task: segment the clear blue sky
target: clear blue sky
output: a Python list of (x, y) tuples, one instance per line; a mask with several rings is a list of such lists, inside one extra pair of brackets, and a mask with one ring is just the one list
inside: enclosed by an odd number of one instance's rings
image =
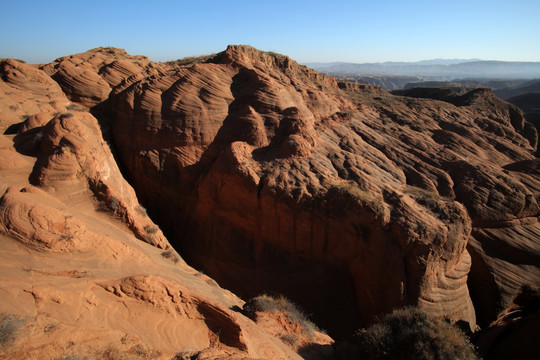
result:
[(0, 57), (14, 57), (33, 63), (47, 63), (58, 57), (85, 51), (100, 46), (112, 46), (126, 49), (128, 53), (145, 55), (156, 61), (172, 60), (188, 56), (208, 54), (224, 50), (228, 44), (248, 44), (260, 49), (285, 54), (300, 62), (318, 62), (341, 61), (354, 62), (413, 61), (440, 58), (479, 58), (489, 60), (540, 61), (540, 0), (437, 0), (421, 1), (417, 0), (325, 1), (274, 0), (226, 1), (200, 0), (182, 1), (137, 0), (127, 1), (54, 1), (0, 0)]

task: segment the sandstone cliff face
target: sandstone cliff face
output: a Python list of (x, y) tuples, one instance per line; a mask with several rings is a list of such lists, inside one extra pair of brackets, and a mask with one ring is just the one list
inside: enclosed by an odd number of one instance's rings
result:
[[(473, 110), (482, 115), (474, 120), (481, 130), (473, 132), (458, 128), (454, 131), (462, 138), (452, 146), (470, 144), (465, 162), (453, 163), (449, 170), (453, 180), (456, 199), (466, 206), (473, 223), (473, 229), (467, 250), (472, 254), (472, 268), (469, 277), (469, 287), (474, 300), (478, 305), (476, 310), (481, 326), (488, 325), (502, 309), (508, 305), (516, 291), (524, 284), (538, 286), (540, 281), (539, 263), (540, 237), (540, 224), (538, 223), (539, 173), (535, 171), (538, 160), (531, 154), (537, 144), (537, 136), (518, 109), (511, 105), (500, 101), (489, 90), (479, 89), (461, 96), (447, 94), (443, 96), (437, 95), (442, 100), (456, 105), (460, 108)], [(428, 95), (421, 89), (414, 89), (406, 95), (433, 98), (433, 89)], [(523, 135), (533, 149), (527, 147), (516, 133)], [(485, 150), (488, 146), (494, 150), (486, 154)]]
[[(488, 322), (521, 283), (538, 282), (539, 266), (492, 254), (492, 242), (481, 240), (484, 232), (513, 248), (520, 241), (527, 244), (529, 260), (538, 255), (538, 177), (518, 174), (503, 168), (518, 161), (532, 161), (537, 133), (526, 124), (520, 111), (484, 90), (436, 100), (391, 95), (376, 88), (341, 85), (280, 55), (263, 53), (246, 46), (233, 46), (204, 63), (184, 66), (167, 74), (143, 80), (122, 91), (115, 92), (110, 101), (115, 115), (114, 136), (120, 156), (139, 195), (159, 218), (186, 258), (246, 298), (260, 291), (286, 292), (314, 313), (321, 325), (342, 334), (393, 308), (414, 303), (435, 315), (477, 324), (466, 281), (473, 253), (473, 274), (470, 283), (482, 323)], [(494, 297), (482, 299), (482, 284), (487, 281)], [(510, 267), (513, 275), (504, 273)]]
[[(0, 237), (6, 245), (4, 269), (17, 269), (3, 290), (10, 294), (0, 311), (38, 318), (29, 328), (45, 348), (59, 352), (44, 329), (62, 323), (60, 337), (79, 345), (74, 351), (91, 351), (81, 334), (86, 331), (95, 335), (101, 349), (167, 357), (189, 347), (182, 356), (290, 358), (297, 356), (275, 338), (233, 310), (244, 303), (183, 263), (137, 202), (139, 197), (160, 224), (182, 257), (246, 299), (264, 292), (285, 293), (309, 311), (318, 325), (344, 337), (379, 315), (405, 305), (418, 305), (432, 315), (483, 326), (491, 322), (522, 284), (540, 285), (540, 231), (539, 216), (540, 178), (535, 150), (538, 136), (519, 110), (483, 89), (460, 95), (435, 90), (390, 94), (376, 87), (342, 83), (299, 65), (285, 56), (261, 52), (248, 46), (230, 46), (226, 51), (193, 64), (155, 64), (143, 57), (133, 57), (118, 49), (102, 48), (62, 58), (39, 69), (11, 60), (1, 63), (2, 127), (8, 133), (0, 138), (0, 170), (7, 181), (0, 184)], [(94, 117), (83, 110), (90, 106), (106, 131), (111, 123), (114, 142), (123, 169), (137, 193), (124, 181)], [(29, 347), (19, 340), (20, 358)], [(67, 98), (44, 71), (58, 81)], [(25, 313), (33, 300), (37, 312)], [(75, 293), (80, 301), (61, 300)], [(147, 334), (149, 321), (156, 337)], [(60, 314), (71, 301), (67, 316)]]
[(219, 287), (216, 282), (185, 264), (139, 204), (133, 188), (124, 180), (93, 116), (83, 111), (66, 111), (72, 104), (44, 72), (22, 63), (10, 60), (0, 63), (0, 88), (5, 96), (0, 99), (0, 127), (8, 132), (0, 136), (0, 290), (0, 357), (15, 359), (41, 358), (146, 359), (198, 358), (205, 359), (233, 358), (298, 359), (298, 355), (279, 340), (233, 309), (242, 307), (244, 302), (231, 293)]

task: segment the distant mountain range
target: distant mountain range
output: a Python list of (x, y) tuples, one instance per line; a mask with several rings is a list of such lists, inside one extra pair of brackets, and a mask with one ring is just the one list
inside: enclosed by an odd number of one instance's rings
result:
[(416, 65), (449, 65), (470, 62), (482, 61), (482, 59), (432, 59), (428, 60), (424, 60), (415, 62), (394, 62), (390, 61), (386, 62), (368, 63), (361, 63), (339, 62), (317, 62), (305, 63), (304, 65), (318, 69), (333, 67), (344, 65), (359, 65), (363, 66), (370, 65), (379, 65), (384, 67), (393, 66)]
[(372, 75), (426, 76), (431, 78), (431, 80), (445, 80), (471, 78), (523, 78), (527, 79), (540, 78), (540, 62), (521, 62), (487, 61), (475, 59), (450, 59), (448, 60), (440, 59), (415, 62), (395, 62), (373, 63), (348, 63), (344, 62), (324, 63), (307, 63), (306, 65), (321, 72), (332, 75), (347, 75), (351, 76)]

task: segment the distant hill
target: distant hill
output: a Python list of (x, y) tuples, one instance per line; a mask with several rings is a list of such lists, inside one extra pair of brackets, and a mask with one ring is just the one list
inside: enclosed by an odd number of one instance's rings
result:
[(496, 95), (502, 99), (507, 99), (518, 96), (531, 93), (540, 93), (540, 79), (536, 79), (524, 83), (514, 87), (510, 87), (502, 89), (496, 90), (494, 91)]
[(519, 107), (525, 114), (526, 119), (534, 125), (540, 132), (540, 93), (526, 93), (509, 98), (507, 101)]
[(535, 110), (540, 112), (540, 93), (528, 93), (513, 97), (508, 99), (509, 102), (525, 110)]
[[(462, 95), (472, 90), (479, 88), (490, 88), (496, 96), (513, 104), (520, 108), (524, 113), (526, 119), (536, 127), (540, 133), (540, 79), (529, 80), (519, 79), (509, 79), (505, 80), (497, 79), (493, 80), (489, 79), (462, 79), (464, 80), (444, 81), (415, 81), (408, 83), (403, 86), (403, 90), (391, 88), (393, 83), (384, 83), (388, 90), (392, 91), (393, 94), (409, 96), (412, 94), (425, 93), (445, 94), (449, 91), (458, 95)], [(403, 75), (400, 79), (406, 79)], [(357, 82), (362, 82), (358, 78)], [(387, 78), (382, 76), (378, 78)]]
[(523, 78), (527, 79), (540, 78), (540, 62), (506, 62), (502, 61), (464, 60), (454, 59), (452, 60), (431, 60), (416, 62), (353, 63), (338, 62), (334, 63), (309, 63), (307, 65), (321, 72), (332, 75), (390, 75), (423, 76), (438, 77), (431, 80), (445, 80), (469, 78)]
[(426, 60), (415, 62), (414, 63), (414, 64), (423, 65), (448, 65), (464, 63), (468, 62), (483, 61), (480, 59), (432, 59), (430, 60)]
[(408, 84), (426, 81), (426, 78), (417, 76), (389, 75), (385, 75), (371, 76), (367, 75), (363, 76), (359, 75), (337, 75), (338, 80), (355, 82), (363, 84), (367, 84), (374, 85), (378, 86), (388, 91), (404, 89), (402, 88)]
[[(540, 79), (527, 80), (525, 79), (509, 79), (505, 80), (495, 79), (462, 79), (464, 80), (442, 81), (413, 81), (408, 83), (403, 86), (403, 89), (410, 89), (418, 87), (431, 87), (459, 89), (466, 91), (482, 87), (489, 88), (500, 98), (504, 100), (526, 94), (534, 93), (539, 94), (540, 92)], [(388, 89), (389, 90), (397, 90), (393, 88)], [(407, 77), (400, 77), (404, 79)]]

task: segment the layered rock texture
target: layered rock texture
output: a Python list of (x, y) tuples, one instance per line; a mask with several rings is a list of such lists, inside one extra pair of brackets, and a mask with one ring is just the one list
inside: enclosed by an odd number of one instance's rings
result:
[[(182, 258), (246, 300), (264, 292), (286, 294), (313, 315), (311, 319), (337, 337), (345, 337), (382, 314), (406, 305), (416, 305), (433, 316), (467, 324), (471, 330), (490, 324), (522, 285), (540, 286), (540, 177), (536, 152), (538, 135), (519, 109), (482, 89), (463, 94), (435, 89), (415, 89), (395, 95), (373, 86), (337, 82), (281, 55), (262, 52), (248, 46), (229, 46), (225, 52), (188, 62), (158, 63), (108, 47), (58, 59), (40, 69), (11, 60), (0, 63), (4, 136), (1, 141), (2, 197), (0, 201), (0, 232), (7, 248), (2, 253), (15, 280), (2, 288), (10, 300), (3, 301), (1, 311), (31, 318), (34, 334), (54, 321), (83, 351), (82, 330), (101, 340), (102, 348), (132, 354), (137, 351), (166, 358), (174, 353), (201, 358), (293, 358), (298, 355), (277, 336), (286, 322), (278, 316), (257, 324), (240, 313), (244, 302), (187, 266), (170, 246), (178, 250)], [(102, 136), (111, 141), (128, 185)], [(40, 342), (50, 349), (49, 332), (43, 332)], [(150, 219), (137, 200), (143, 202), (159, 228)], [(19, 340), (20, 356), (30, 349)]]
[(110, 48), (97, 48), (84, 53), (59, 58), (53, 62), (42, 67), (43, 71), (52, 77), (60, 86), (70, 100), (89, 107), (96, 105), (107, 99), (113, 88), (120, 89), (125, 88), (138, 80), (158, 74), (165, 70), (167, 66), (154, 63), (144, 56), (130, 56), (122, 49)]
[(522, 283), (539, 283), (538, 177), (514, 165), (521, 162), (534, 163), (537, 134), (517, 108), (496, 98), (490, 91), (479, 90), (460, 96), (449, 93), (439, 94), (416, 93), (394, 96), (375, 87), (340, 84), (284, 57), (243, 46), (233, 46), (205, 62), (183, 66), (166, 74), (141, 81), (124, 90), (113, 91), (110, 101), (115, 116), (113, 133), (118, 152), (140, 197), (153, 211), (186, 259), (246, 298), (262, 291), (285, 292), (312, 311), (321, 325), (338, 334), (371, 321), (373, 316), (407, 304), (419, 305), (432, 314), (477, 325), (467, 283), (472, 257), (471, 293), (478, 302), (477, 311), (481, 324), (490, 321)]
[(244, 302), (208, 277), (186, 265), (139, 203), (133, 189), (124, 179), (94, 117), (69, 101), (55, 82), (42, 71), (20, 62), (9, 60), (0, 63), (1, 116), (0, 123), (4, 134), (0, 135), (0, 278), (0, 357), (12, 359), (161, 359), (186, 358), (211, 359), (295, 359), (300, 357), (280, 340), (234, 309), (243, 307)]

